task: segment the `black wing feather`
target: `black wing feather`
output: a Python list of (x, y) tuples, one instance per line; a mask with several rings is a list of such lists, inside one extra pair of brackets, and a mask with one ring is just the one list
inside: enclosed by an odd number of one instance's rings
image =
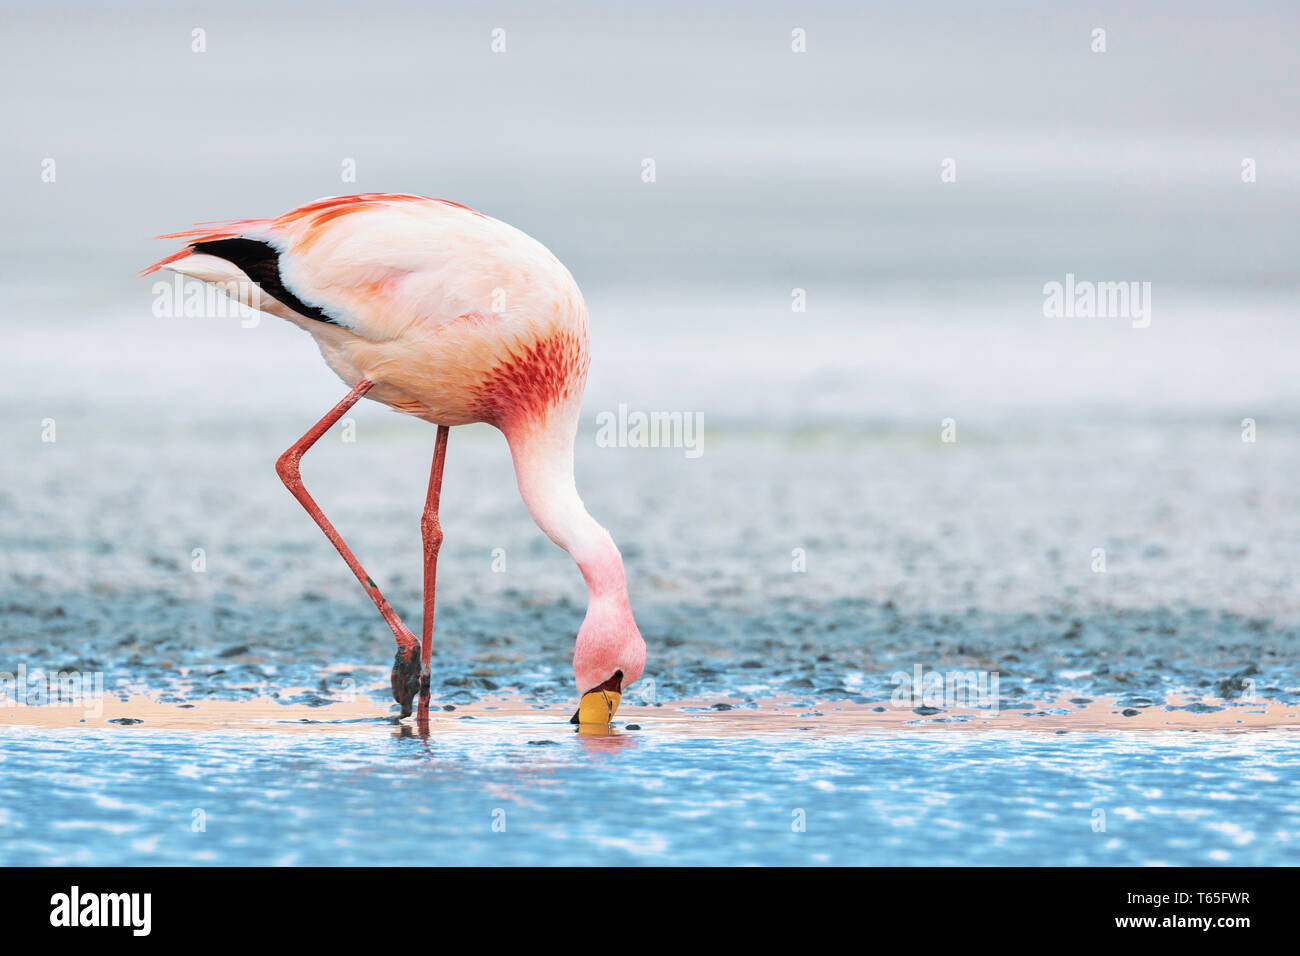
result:
[(192, 247), (195, 252), (212, 255), (228, 261), (243, 271), (262, 291), (293, 311), (306, 317), (329, 324), (341, 325), (318, 307), (307, 304), (286, 288), (282, 279), (279, 266), (279, 253), (268, 243), (242, 237), (212, 240), (195, 243)]

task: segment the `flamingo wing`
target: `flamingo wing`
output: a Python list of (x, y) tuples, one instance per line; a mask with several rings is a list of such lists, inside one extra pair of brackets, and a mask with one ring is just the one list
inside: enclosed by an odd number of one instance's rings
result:
[(192, 229), (158, 237), (189, 240), (185, 248), (143, 269), (142, 276), (164, 268), (214, 283), (254, 286), (240, 300), (275, 314), (340, 326), (374, 342), (393, 338), (416, 322), (476, 309), (491, 289), (456, 288), (454, 278), (468, 273), (438, 267), (477, 249), (487, 255), (507, 242), (526, 237), (506, 225), (453, 202), (405, 194), (373, 193), (320, 199), (271, 219), (250, 219), (200, 225)]

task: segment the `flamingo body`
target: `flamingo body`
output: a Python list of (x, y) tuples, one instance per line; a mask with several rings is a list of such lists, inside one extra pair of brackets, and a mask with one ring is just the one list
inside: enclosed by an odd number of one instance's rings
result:
[[(234, 284), (242, 302), (287, 319), (313, 335), (326, 362), (350, 388), (366, 377), (376, 383), (368, 397), (433, 423), (453, 426), (483, 421), (502, 427), (516, 419), (543, 419), (548, 411), (581, 396), (588, 363), (588, 318), (583, 297), (568, 270), (540, 243), (515, 228), (454, 203), (401, 194), (367, 194), (316, 201), (274, 218), (216, 224), (162, 237), (189, 239), (189, 247), (145, 270), (165, 268), (209, 282)], [(282, 286), (329, 318), (329, 322), (309, 317), (275, 299), (273, 292), (252, 281), (236, 262), (204, 251), (230, 240), (255, 240), (277, 251)]]

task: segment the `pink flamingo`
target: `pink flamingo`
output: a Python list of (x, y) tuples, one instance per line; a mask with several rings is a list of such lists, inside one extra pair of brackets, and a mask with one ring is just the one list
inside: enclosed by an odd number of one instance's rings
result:
[[(573, 666), (580, 701), (574, 723), (609, 723), (625, 691), (642, 674), (646, 650), (630, 608), (622, 557), (608, 532), (590, 516), (576, 490), (573, 463), (576, 429), (589, 360), (587, 307), (573, 277), (548, 249), (521, 231), (456, 203), (412, 195), (372, 193), (322, 199), (273, 218), (214, 223), (158, 238), (186, 239), (187, 247), (145, 269), (142, 276), (163, 268), (213, 284), (244, 304), (290, 321), (313, 336), (327, 364), (352, 390), (277, 460), (277, 474), (337, 549), (389, 625), (398, 643), (391, 680), (394, 697), (407, 717), (418, 689), (420, 720), (428, 720), (437, 556), (443, 537), (438, 516), (441, 481), (450, 426), (482, 421), (500, 428), (509, 444), (521, 496), (539, 527), (577, 562), (589, 591), (588, 611), (576, 637)], [(302, 484), (299, 467), (303, 454), (363, 396), (439, 426), (421, 529), (424, 559), (424, 606), (419, 659), (416, 640)]]

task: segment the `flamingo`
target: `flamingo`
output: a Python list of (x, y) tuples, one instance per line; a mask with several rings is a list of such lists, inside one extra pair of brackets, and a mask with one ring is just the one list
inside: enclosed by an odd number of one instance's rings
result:
[[(334, 545), (392, 630), (397, 646), (391, 677), (392, 693), (406, 718), (418, 693), (418, 721), (428, 720), (437, 561), (443, 535), (439, 519), (441, 484), (450, 427), (477, 422), (489, 423), (505, 434), (520, 494), (538, 527), (576, 561), (588, 589), (588, 609), (576, 637), (572, 664), (579, 701), (573, 724), (609, 724), (627, 687), (642, 675), (647, 650), (630, 608), (623, 558), (608, 531), (588, 513), (575, 487), (574, 442), (589, 362), (587, 306), (572, 275), (544, 245), (510, 225), (451, 201), (406, 194), (369, 193), (320, 199), (273, 218), (211, 223), (157, 238), (186, 240), (185, 247), (141, 271), (143, 276), (164, 268), (214, 285), (243, 304), (286, 320), (312, 335), (326, 363), (352, 390), (279, 457), (275, 469), (285, 485)], [(303, 485), (299, 464), (305, 453), (363, 396), (438, 426), (421, 529), (424, 567), (422, 636), (419, 645), (364, 568)]]

